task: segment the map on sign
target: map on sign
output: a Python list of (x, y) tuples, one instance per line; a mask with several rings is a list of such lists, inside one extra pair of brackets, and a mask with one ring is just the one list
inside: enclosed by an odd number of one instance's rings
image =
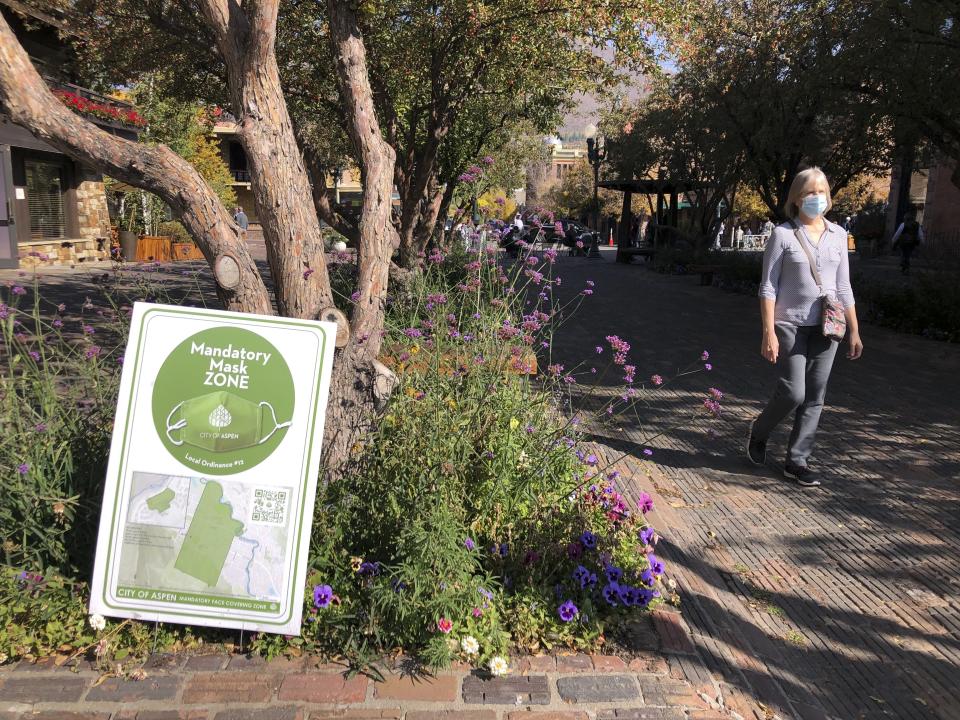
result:
[(239, 598), (280, 602), (285, 580), (291, 490), (287, 488), (263, 487), (220, 479), (174, 476), (134, 472), (120, 557), (120, 583), (150, 590), (192, 592)]

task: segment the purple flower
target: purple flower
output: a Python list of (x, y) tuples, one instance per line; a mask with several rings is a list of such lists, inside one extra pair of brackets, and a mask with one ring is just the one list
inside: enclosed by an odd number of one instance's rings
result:
[(641, 572), (640, 577), (643, 584), (648, 587), (653, 587), (656, 581), (656, 577), (652, 571), (648, 569), (646, 569)]
[(638, 502), (638, 508), (645, 514), (653, 510), (654, 506), (653, 500), (649, 494), (645, 492), (641, 492), (639, 501)]
[(303, 271), (303, 276), (304, 280), (309, 279), (309, 277), (315, 272), (312, 268), (308, 268)]
[(568, 600), (559, 606), (558, 611), (560, 618), (565, 622), (570, 622), (578, 615), (579, 611), (572, 601)]
[(40, 361), (40, 353), (34, 350), (32, 350), (28, 352), (29, 356), (36, 362)]
[(313, 590), (313, 601), (316, 608), (325, 608), (329, 606), (333, 598), (333, 592), (331, 586), (323, 584), (325, 585), (316, 585)]
[(361, 295), (360, 291), (356, 291), (352, 293), (350, 297), (351, 301), (355, 303), (359, 301)]
[(723, 392), (716, 388), (713, 387), (709, 388), (709, 392), (713, 399), (717, 401), (722, 400), (724, 396)]
[(24, 475), (28, 473), (30, 468), (29, 464), (25, 463), (21, 463), (17, 469), (19, 474)]
[(63, 327), (63, 321), (59, 318), (55, 318), (52, 322), (53, 327), (58, 329)]
[(591, 465), (596, 465), (598, 461), (597, 457), (595, 454), (591, 454), (587, 456), (585, 460), (586, 464)]
[(364, 576), (375, 576), (379, 574), (380, 570), (380, 562), (373, 562), (363, 561), (360, 565), (357, 571), (358, 574)]
[(583, 547), (587, 549), (595, 549), (597, 542), (597, 538), (595, 534), (589, 531), (584, 531), (579, 539)]
[(467, 550), (471, 551), (475, 549), (475, 543), (472, 539), (468, 537), (465, 541), (464, 544)]
[(95, 330), (92, 326), (88, 325), (83, 325), (82, 328), (83, 333), (86, 334), (91, 335), (95, 333)]
[(422, 337), (422, 331), (416, 328), (408, 328), (403, 330), (403, 334), (411, 338), (418, 338)]
[(609, 582), (614, 583), (619, 583), (623, 576), (623, 572), (622, 569), (611, 565), (608, 565), (605, 569), (605, 573)]
[(710, 354), (708, 351), (704, 350), (701, 356), (701, 360), (704, 361), (709, 360), (710, 356)]
[(648, 457), (653, 455), (653, 450), (649, 448), (645, 448), (643, 451), (643, 454)]
[(602, 594), (604, 599), (610, 606), (617, 606), (620, 600), (620, 586), (616, 583), (612, 582), (603, 587)]
[(86, 350), (85, 355), (86, 360), (97, 358), (101, 354), (102, 350), (99, 346), (94, 345)]
[(593, 290), (589, 289), (584, 289), (582, 292), (583, 295), (588, 296), (592, 295), (593, 294)]
[(713, 367), (712, 364), (708, 363), (705, 363), (704, 368), (705, 370), (710, 371), (714, 368)]
[(662, 561), (661, 561), (652, 554), (647, 556), (650, 568), (653, 574), (658, 576), (663, 574), (665, 570), (665, 567)]
[(57, 308), (58, 312), (62, 313), (66, 311), (66, 304), (62, 303), (60, 303)]
[(45, 432), (47, 429), (47, 424), (43, 422), (38, 422), (34, 427), (35, 432)]
[(640, 531), (639, 536), (641, 542), (645, 545), (651, 544), (655, 536), (655, 531), (653, 527), (646, 527)]
[(22, 286), (14, 285), (11, 290), (12, 294), (21, 296), (26, 294), (26, 290)]

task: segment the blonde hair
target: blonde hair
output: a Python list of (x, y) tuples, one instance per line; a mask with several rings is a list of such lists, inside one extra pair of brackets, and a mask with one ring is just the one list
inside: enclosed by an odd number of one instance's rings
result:
[(818, 181), (822, 181), (826, 189), (827, 207), (825, 212), (832, 208), (832, 199), (829, 182), (820, 167), (811, 167), (799, 172), (792, 181), (784, 207), (785, 214), (793, 220), (799, 215), (799, 207), (806, 192), (815, 186)]

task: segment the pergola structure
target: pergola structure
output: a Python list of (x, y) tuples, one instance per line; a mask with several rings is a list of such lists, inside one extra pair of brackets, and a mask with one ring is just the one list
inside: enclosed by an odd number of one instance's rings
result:
[[(599, 187), (623, 193), (622, 209), (617, 234), (617, 261), (629, 263), (634, 255), (650, 256), (655, 252), (660, 228), (676, 228), (678, 223), (679, 194), (707, 187), (705, 183), (689, 180), (682, 180), (660, 177), (656, 179), (639, 179), (625, 180), (619, 179), (603, 180), (598, 183)], [(645, 247), (632, 247), (630, 237), (632, 197), (634, 193), (645, 195), (657, 195), (655, 220), (657, 230), (654, 236), (654, 245)], [(667, 207), (667, 198), (669, 198), (669, 207)]]

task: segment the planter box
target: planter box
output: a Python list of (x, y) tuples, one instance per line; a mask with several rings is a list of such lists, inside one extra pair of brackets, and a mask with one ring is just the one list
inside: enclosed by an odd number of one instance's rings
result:
[(191, 260), (204, 260), (205, 258), (197, 246), (193, 243), (181, 243), (173, 242), (171, 246), (172, 259), (176, 261)]
[(168, 236), (149, 236), (145, 235), (139, 238), (136, 249), (136, 261), (151, 261), (164, 262), (172, 260), (171, 248), (172, 242), (172, 237)]

